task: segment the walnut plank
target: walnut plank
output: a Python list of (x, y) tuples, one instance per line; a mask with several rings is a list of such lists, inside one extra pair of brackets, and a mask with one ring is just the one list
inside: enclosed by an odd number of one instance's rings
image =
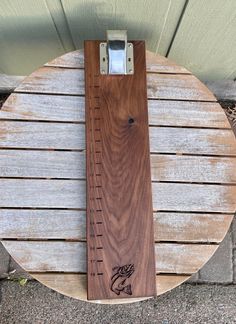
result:
[[(2, 209), (0, 215), (0, 238), (5, 239), (51, 239), (86, 240), (86, 218), (85, 211), (73, 210), (33, 210), (11, 209)], [(233, 215), (215, 214), (176, 213), (155, 212), (153, 215), (154, 219), (154, 233), (156, 242), (160, 241), (200, 242), (214, 242), (218, 243), (222, 241), (232, 221)]]
[[(88, 246), (87, 250), (88, 294), (88, 299), (98, 299), (156, 296), (155, 281), (155, 265), (152, 202), (149, 142), (148, 112), (147, 101), (145, 41), (133, 41), (134, 59), (134, 75), (100, 75), (99, 58), (100, 41), (85, 41), (85, 80), (86, 98), (85, 102), (86, 110), (86, 160), (87, 198), (86, 202), (87, 210), (87, 236)], [(127, 278), (126, 287), (130, 287), (128, 292), (119, 288), (113, 278), (116, 278), (117, 274), (114, 268), (126, 267), (132, 271)], [(137, 232), (139, 237), (137, 241)]]

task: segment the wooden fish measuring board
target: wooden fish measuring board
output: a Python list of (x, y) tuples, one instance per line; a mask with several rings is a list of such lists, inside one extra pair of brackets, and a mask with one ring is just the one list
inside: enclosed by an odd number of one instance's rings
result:
[(100, 41), (85, 41), (85, 78), (86, 100), (86, 136), (87, 200), (87, 243), (88, 300), (103, 299), (152, 296), (156, 295), (155, 261), (154, 248), (153, 221), (149, 145), (149, 138), (147, 104), (146, 73), (145, 44), (142, 40), (133, 42), (134, 68), (133, 74), (127, 75), (100, 74), (99, 51)]

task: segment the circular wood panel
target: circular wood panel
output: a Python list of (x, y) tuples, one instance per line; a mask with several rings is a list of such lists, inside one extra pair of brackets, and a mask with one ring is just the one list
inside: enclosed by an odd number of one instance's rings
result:
[[(0, 180), (1, 184), (0, 205), (0, 236), (4, 245), (15, 260), (35, 278), (44, 284), (66, 295), (86, 301), (86, 296), (85, 175), (84, 77), (83, 51), (74, 51), (56, 59), (29, 75), (7, 100), (0, 112)], [(236, 193), (236, 142), (231, 128), (223, 111), (213, 95), (202, 83), (185, 69), (160, 56), (147, 52), (147, 69), (150, 146), (152, 179), (156, 261), (156, 279), (158, 295), (175, 287), (186, 280), (206, 263), (215, 251), (227, 232), (233, 217), (236, 207), (235, 197)], [(143, 299), (131, 299), (96, 301), (103, 303), (124, 303)]]

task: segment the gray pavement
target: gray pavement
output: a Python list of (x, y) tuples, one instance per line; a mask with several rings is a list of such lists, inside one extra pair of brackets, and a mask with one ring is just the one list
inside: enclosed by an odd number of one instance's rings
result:
[(18, 283), (3, 279), (0, 283), (1, 298), (0, 303), (0, 323), (3, 324), (68, 324), (87, 324), (127, 324), (152, 324), (156, 323), (165, 324), (205, 323), (207, 324), (216, 323), (218, 324), (225, 323), (229, 324), (236, 323), (236, 286), (234, 285), (185, 284), (157, 298), (142, 302), (125, 305), (97, 305), (79, 301), (66, 297), (53, 291), (34, 281), (30, 281), (22, 288)]

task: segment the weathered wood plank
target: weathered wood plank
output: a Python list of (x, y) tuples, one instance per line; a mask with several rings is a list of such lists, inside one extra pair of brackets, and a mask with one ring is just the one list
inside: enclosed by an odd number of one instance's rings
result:
[(147, 76), (148, 94), (148, 98), (153, 98), (173, 100), (193, 100), (200, 101), (198, 100), (207, 101), (216, 101), (216, 99), (210, 90), (193, 75), (175, 75), (165, 74), (157, 75), (159, 74), (148, 73)]
[[(175, 63), (168, 59), (163, 56), (153, 53), (149, 51), (146, 51), (146, 66), (147, 72), (172, 73), (184, 74), (191, 73), (182, 66), (179, 66)], [(67, 53), (64, 55), (59, 57), (45, 64), (45, 66), (57, 67), (68, 68), (77, 68), (84, 69), (84, 50), (82, 49), (76, 51)]]
[(0, 111), (0, 119), (27, 120), (55, 121), (59, 121), (84, 122), (85, 120), (84, 114), (85, 108), (84, 97), (75, 96), (53, 95), (43, 95), (16, 93), (12, 93), (8, 98)]
[(161, 155), (155, 154), (151, 155), (151, 159), (152, 181), (169, 181), (188, 182), (211, 183), (236, 183), (236, 158), (212, 157), (194, 156), (172, 155)]
[(49, 123), (21, 122), (4, 122), (6, 121), (0, 123), (0, 147), (26, 148), (30, 148), (67, 149), (85, 149), (85, 126), (81, 125), (58, 123)]
[(235, 199), (236, 193), (236, 186), (211, 185), (187, 184), (163, 183), (153, 183), (153, 202), (154, 210), (183, 211), (225, 212), (230, 212), (234, 213), (236, 209), (236, 203)]
[[(0, 149), (0, 177), (46, 178), (67, 179), (85, 179), (85, 152), (59, 151), (43, 151), (21, 150), (12, 150)], [(151, 154), (151, 172), (153, 181), (191, 182), (208, 183), (236, 183), (236, 158), (213, 157), (193, 156)]]
[(150, 151), (160, 153), (175, 153), (179, 154), (186, 153), (192, 154), (219, 155), (236, 155), (236, 143), (234, 135), (232, 130), (201, 129), (163, 127), (159, 128), (154, 127), (150, 127)]
[[(87, 301), (87, 280), (86, 275), (82, 274), (72, 274), (64, 273), (66, 274), (58, 273), (30, 273), (34, 278), (50, 288), (55, 290), (65, 295), (81, 300)], [(160, 274), (156, 276), (156, 281), (157, 295), (160, 295), (179, 285), (183, 282), (190, 278), (189, 276), (181, 275), (168, 275)], [(102, 303), (107, 304), (113, 304), (118, 303), (120, 304), (125, 303), (129, 303), (144, 300), (143, 298), (127, 299), (123, 298), (116, 301), (114, 300), (102, 300)], [(101, 301), (92, 301), (95, 303), (101, 303)]]
[[(67, 69), (52, 67), (47, 67), (45, 66), (34, 72), (23, 81), (15, 91), (18, 92), (41, 93), (54, 94), (79, 95), (84, 95), (85, 91), (84, 86), (84, 71), (80, 69)], [(216, 101), (216, 99), (207, 87), (192, 75), (179, 75), (148, 73), (147, 76), (147, 81), (148, 99), (163, 99), (207, 101)]]
[[(30, 148), (61, 149), (68, 149), (85, 150), (85, 126), (80, 124), (52, 123), (42, 122), (38, 123), (32, 122), (25, 122), (3, 121), (0, 124), (0, 148)], [(170, 127), (149, 127), (150, 145), (150, 151), (153, 153), (184, 153), (195, 154), (218, 155), (236, 155), (236, 143), (234, 135), (231, 130), (203, 129), (180, 128)]]
[(59, 151), (52, 151), (16, 150), (10, 150), (0, 149), (0, 177), (16, 177), (35, 178), (80, 179), (80, 178), (85, 179), (85, 152)]
[(84, 68), (84, 51), (82, 48), (81, 50), (77, 50), (72, 52), (69, 52), (50, 61), (44, 64), (44, 66), (54, 67), (82, 69)]
[[(20, 207), (75, 208), (85, 209), (85, 181), (77, 180), (50, 180), (12, 179), (0, 179), (0, 207)], [(215, 212), (220, 212), (235, 213), (236, 205), (235, 199), (236, 191), (236, 186), (210, 185), (187, 184), (167, 183), (152, 183), (153, 199), (153, 207), (155, 211), (192, 211)]]
[(183, 213), (170, 213), (158, 212), (154, 214), (154, 229), (155, 237), (156, 241), (165, 241), (198, 242), (213, 242), (220, 243), (223, 239), (233, 219), (234, 215), (212, 214), (205, 214)]
[(221, 107), (218, 103), (202, 102), (176, 101), (160, 100), (156, 100), (148, 99), (149, 125), (156, 126), (160, 125), (167, 126), (179, 126), (196, 127), (219, 128), (230, 128), (228, 120), (224, 112)]
[[(25, 241), (2, 241), (2, 243), (15, 260), (27, 271), (32, 272), (51, 272), (55, 271), (70, 272), (86, 272), (86, 242), (69, 242)], [(197, 271), (210, 257), (216, 250), (218, 246), (216, 244), (212, 245), (207, 244), (186, 244), (164, 243), (155, 243), (156, 263), (156, 273), (191, 274)]]
[[(85, 122), (84, 114), (85, 108), (84, 97), (80, 97), (59, 95), (46, 95), (17, 93), (13, 93), (4, 104), (0, 112), (0, 119), (32, 120), (51, 121)], [(163, 100), (155, 100), (149, 99), (148, 103), (149, 117), (149, 124), (153, 126), (157, 125), (168, 126), (182, 126), (216, 128), (231, 128), (225, 114), (221, 107), (218, 103), (204, 102), (173, 101)]]
[[(0, 238), (5, 239), (51, 239), (86, 240), (86, 212), (74, 210), (32, 210), (2, 209), (0, 215)], [(218, 243), (221, 242), (231, 223), (233, 215), (215, 214), (174, 213), (157, 212), (153, 214), (154, 220), (154, 227), (155, 241), (194, 242), (214, 242)]]

